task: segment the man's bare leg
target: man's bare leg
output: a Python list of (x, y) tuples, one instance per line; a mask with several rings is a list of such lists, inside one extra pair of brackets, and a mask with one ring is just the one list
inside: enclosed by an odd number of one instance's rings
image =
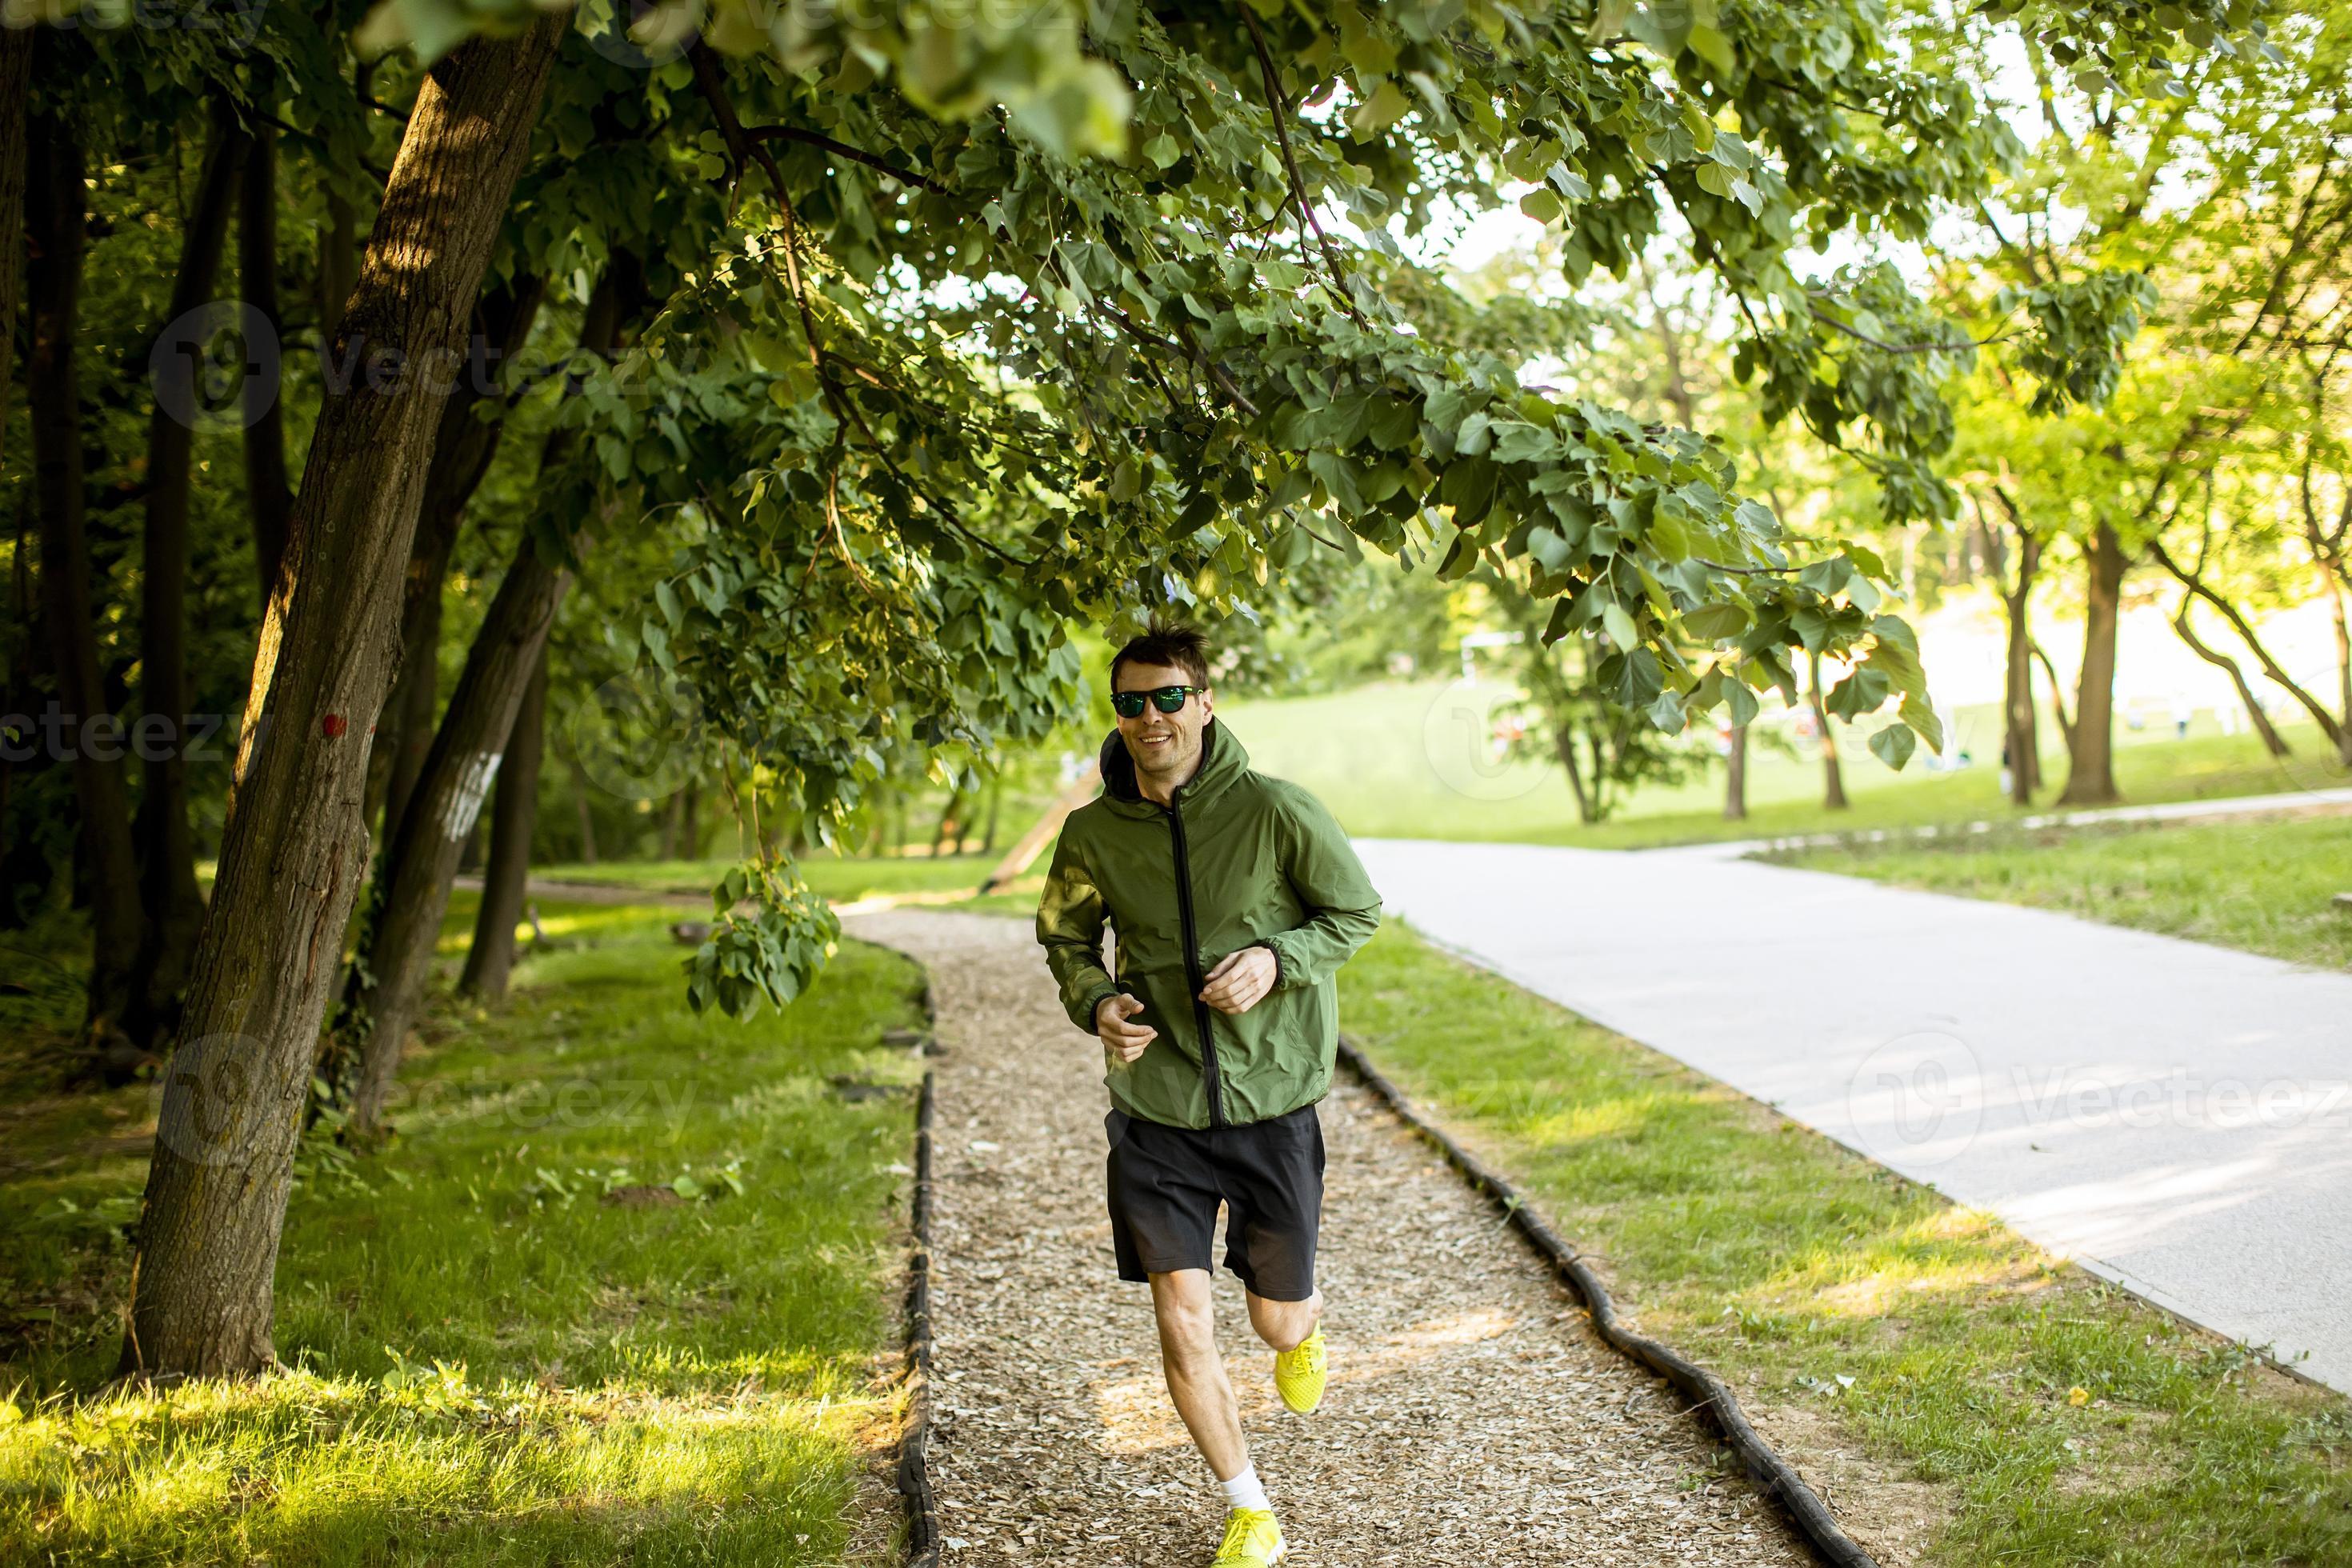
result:
[(1320, 1289), (1304, 1301), (1283, 1301), (1265, 1299), (1245, 1290), (1250, 1320), (1260, 1339), (1278, 1352), (1293, 1350), (1314, 1331), (1324, 1307)]
[(1239, 1419), (1237, 1403), (1215, 1342), (1211, 1276), (1207, 1270), (1189, 1269), (1150, 1275), (1163, 1357), (1163, 1367), (1171, 1399), (1198, 1447), (1220, 1480), (1233, 1479), (1251, 1464)]

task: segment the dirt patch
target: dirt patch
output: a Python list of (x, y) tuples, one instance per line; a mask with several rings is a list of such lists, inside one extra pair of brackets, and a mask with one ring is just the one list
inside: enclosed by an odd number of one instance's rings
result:
[(1885, 1568), (1906, 1568), (1927, 1560), (1927, 1550), (1958, 1509), (1957, 1488), (1901, 1476), (1868, 1456), (1830, 1417), (1800, 1405), (1761, 1406), (1743, 1389), (1740, 1401), (1756, 1428), (1824, 1501), (1848, 1533)]

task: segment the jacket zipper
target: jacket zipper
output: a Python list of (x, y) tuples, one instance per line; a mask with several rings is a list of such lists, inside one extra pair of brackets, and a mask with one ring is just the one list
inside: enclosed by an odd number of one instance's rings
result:
[(1213, 1035), (1212, 1010), (1199, 995), (1206, 981), (1200, 966), (1194, 911), (1190, 883), (1188, 855), (1180, 806), (1172, 797), (1168, 812), (1171, 827), (1181, 927), (1188, 979), (1192, 997), (1202, 1050), (1202, 1067), (1212, 1129), (1226, 1126), (1222, 1102), (1221, 1075)]

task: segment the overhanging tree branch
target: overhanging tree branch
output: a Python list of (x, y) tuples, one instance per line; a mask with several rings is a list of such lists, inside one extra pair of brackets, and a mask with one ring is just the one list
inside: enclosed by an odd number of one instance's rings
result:
[(1250, 35), (1267, 97), (1276, 139), (1295, 201), (1305, 226), (1316, 238), (1330, 275), (1331, 289), (1339, 305), (1359, 328), (1370, 329), (1348, 291), (1346, 276), (1330, 238), (1324, 230), (1307, 195), (1287, 130), (1289, 109), (1280, 90), (1278, 79), (1258, 18), (1248, 4), (1237, 7)]

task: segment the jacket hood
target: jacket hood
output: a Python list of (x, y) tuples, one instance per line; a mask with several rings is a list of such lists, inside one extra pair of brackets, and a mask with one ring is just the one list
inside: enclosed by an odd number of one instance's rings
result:
[[(1247, 752), (1223, 721), (1213, 717), (1202, 731), (1202, 761), (1192, 778), (1176, 791), (1176, 798), (1184, 805), (1198, 804), (1217, 795), (1245, 773), (1249, 765)], [(1107, 801), (1139, 814), (1160, 811), (1159, 805), (1140, 795), (1132, 758), (1115, 726), (1105, 741), (1097, 758)]]

